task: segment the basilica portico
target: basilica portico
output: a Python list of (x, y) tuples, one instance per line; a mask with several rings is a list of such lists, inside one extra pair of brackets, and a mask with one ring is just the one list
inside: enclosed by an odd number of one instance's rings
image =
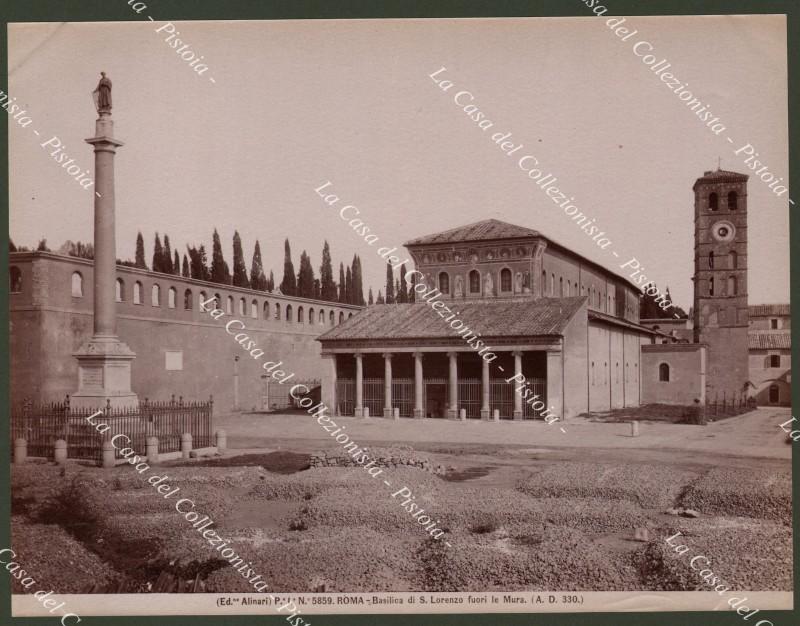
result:
[(467, 303), (460, 308), (462, 317), (478, 328), (493, 352), (480, 355), (424, 303), (377, 306), (368, 309), (322, 336), (323, 356), (329, 360), (327, 384), (323, 384), (324, 401), (340, 415), (428, 418), (519, 419), (540, 417), (546, 408), (560, 417), (563, 410), (564, 334), (573, 316), (586, 306), (582, 298), (571, 298), (566, 301), (542, 300), (535, 303), (527, 302)]

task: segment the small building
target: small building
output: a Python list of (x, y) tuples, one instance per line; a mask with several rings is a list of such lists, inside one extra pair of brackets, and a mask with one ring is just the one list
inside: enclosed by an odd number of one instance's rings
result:
[(772, 405), (789, 406), (791, 402), (791, 321), (789, 304), (763, 304), (749, 306), (749, 318), (748, 339), (751, 394), (759, 405)]

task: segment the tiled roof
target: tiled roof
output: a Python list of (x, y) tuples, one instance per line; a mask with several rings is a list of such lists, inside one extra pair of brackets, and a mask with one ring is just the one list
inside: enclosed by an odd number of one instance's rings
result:
[(590, 309), (588, 312), (588, 319), (604, 322), (638, 331), (642, 334), (649, 335), (664, 335), (666, 338), (671, 336), (660, 331), (656, 331), (646, 326), (602, 312)]
[(790, 316), (790, 304), (761, 304), (759, 305), (749, 305), (749, 315), (754, 317), (761, 316)]
[(405, 243), (406, 246), (413, 245), (435, 244), (505, 239), (541, 236), (538, 231), (515, 225), (495, 219), (488, 219), (449, 230), (417, 238)]
[(694, 185), (696, 185), (701, 182), (739, 182), (748, 180), (749, 176), (745, 174), (742, 174), (737, 172), (718, 169), (715, 171), (706, 171), (702, 177), (698, 178)]
[(782, 332), (778, 333), (774, 332), (749, 332), (748, 337), (749, 349), (791, 349), (791, 332)]
[[(556, 298), (507, 302), (447, 302), (448, 306), (459, 314), (450, 321), (459, 319), (473, 331), (485, 337), (500, 336), (506, 337), (542, 335), (559, 336), (585, 300), (585, 295), (580, 297)], [(445, 320), (451, 314), (446, 314), (442, 317), (427, 304), (423, 302), (411, 304), (374, 305), (368, 307), (321, 336), (320, 341), (364, 339), (413, 339), (458, 338), (456, 333)]]

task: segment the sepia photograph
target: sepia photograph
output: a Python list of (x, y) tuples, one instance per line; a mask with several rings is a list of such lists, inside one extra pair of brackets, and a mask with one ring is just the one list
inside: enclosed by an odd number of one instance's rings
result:
[(626, 15), (599, 0), (562, 2), (569, 16), (316, 17), (178, 18), (160, 2), (119, 2), (118, 17), (7, 21), (7, 83), (0, 88), (0, 105), (8, 115), (8, 448), (10, 536), (0, 549), (13, 619), (38, 617), (67, 626), (105, 616), (263, 616), (293, 626), (323, 626), (333, 614), (381, 624), (381, 616), (408, 614), (415, 623), (440, 624), (446, 616), (502, 614), (615, 613), (681, 612), (683, 624), (707, 623), (703, 612), (719, 612), (756, 626), (788, 624), (793, 610), (792, 444), (800, 438), (800, 423), (792, 414), (790, 255), (789, 84), (787, 12), (701, 15)]

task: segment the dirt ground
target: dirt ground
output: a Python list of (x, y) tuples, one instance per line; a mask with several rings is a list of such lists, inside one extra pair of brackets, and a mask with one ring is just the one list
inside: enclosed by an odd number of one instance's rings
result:
[[(541, 424), (434, 424), (457, 433), (451, 442), (414, 441), (427, 423), (377, 423), (347, 427), (353, 439), (369, 446), (396, 445), (392, 431), (400, 428), (413, 454), (447, 470), (442, 476), (398, 464), (387, 466), (376, 480), (361, 468), (308, 468), (309, 453), (337, 447), (308, 416), (227, 418), (230, 447), (223, 457), (162, 464), (158, 469), (215, 522), (220, 534), (264, 576), (273, 591), (365, 592), (369, 591), (592, 590), (687, 590), (708, 588), (664, 540), (680, 531), (695, 554), (708, 555), (721, 578), (737, 590), (791, 590), (791, 467), (778, 426), (782, 413), (758, 412), (746, 423), (743, 415), (712, 426), (657, 425), (664, 428), (688, 428), (693, 445), (676, 449), (677, 434), (668, 432), (669, 448), (650, 444), (654, 435), (646, 423), (640, 447), (607, 445), (625, 437), (617, 424), (568, 424), (571, 444), (593, 436), (594, 446), (537, 445), (528, 440), (548, 426)], [(12, 469), (14, 548), (44, 571), (39, 577), (61, 592), (110, 589), (124, 578), (127, 591), (151, 591), (166, 571), (179, 579), (194, 580), (199, 591), (252, 591), (252, 587), (130, 466), (107, 471), (70, 462), (63, 477), (58, 466), (33, 463)], [(405, 485), (445, 532), (440, 540), (432, 538), (391, 495)], [(49, 563), (49, 536), (57, 540), (72, 567)], [(675, 515), (681, 507), (697, 510), (699, 518)], [(736, 444), (734, 438), (754, 431), (749, 443)], [(764, 438), (779, 451), (755, 447)], [(246, 422), (258, 418), (259, 429)]]

